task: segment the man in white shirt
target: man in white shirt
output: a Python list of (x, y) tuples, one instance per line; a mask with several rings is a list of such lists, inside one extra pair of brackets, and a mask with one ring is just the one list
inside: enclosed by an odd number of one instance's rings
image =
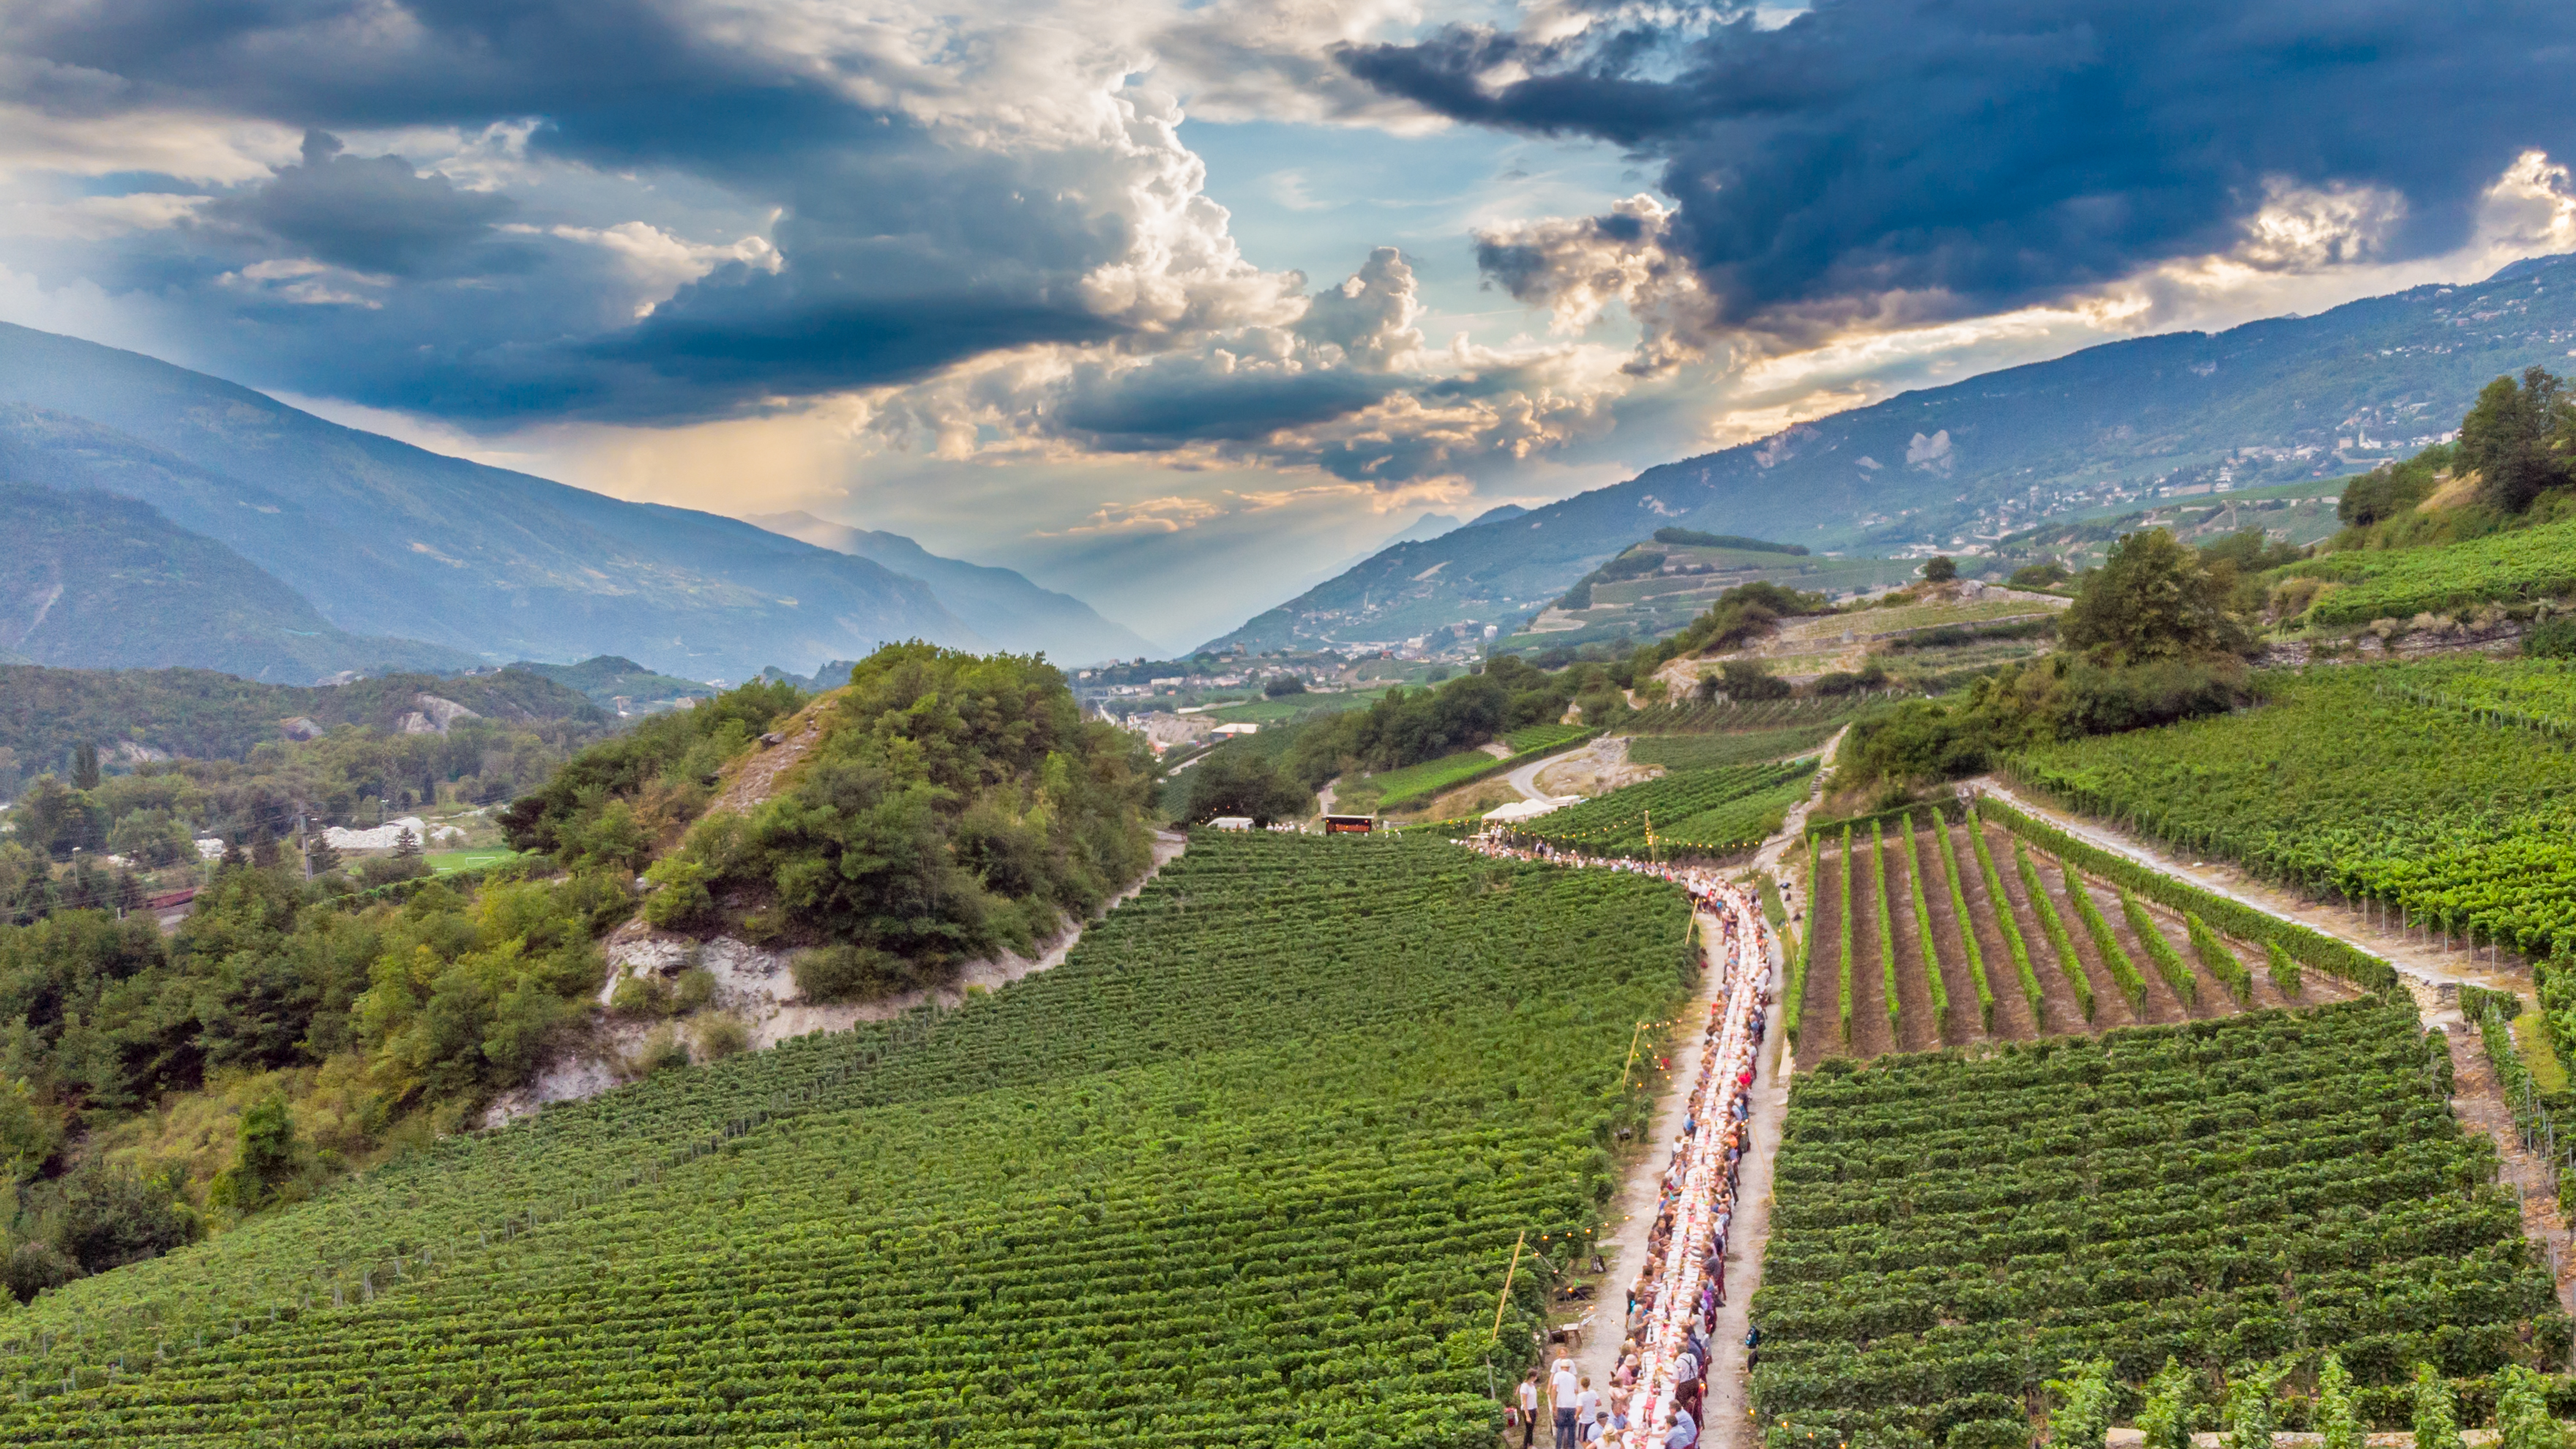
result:
[(1601, 1399), (1592, 1387), (1588, 1375), (1580, 1378), (1580, 1389), (1575, 1401), (1577, 1426), (1588, 1426), (1595, 1418)]
[(1551, 1377), (1551, 1405), (1553, 1412), (1553, 1444), (1559, 1449), (1573, 1449), (1578, 1418), (1576, 1405), (1581, 1385), (1570, 1359), (1561, 1355), (1554, 1364)]

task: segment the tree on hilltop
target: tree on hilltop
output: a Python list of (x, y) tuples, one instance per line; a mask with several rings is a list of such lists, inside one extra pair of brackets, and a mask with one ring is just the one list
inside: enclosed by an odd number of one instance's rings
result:
[(2478, 500), (2507, 513), (2523, 513), (2544, 491), (2576, 483), (2576, 397), (2571, 397), (2566, 381), (2537, 366), (2528, 368), (2518, 384), (2512, 377), (2499, 377), (2486, 386), (2463, 421), (2458, 441), (2462, 464), (2480, 473)]
[(2160, 527), (2126, 535), (2113, 544), (2102, 567), (2086, 572), (2060, 630), (2066, 647), (2087, 652), (2108, 664), (2132, 664), (2242, 652), (2248, 638), (2244, 623), (2229, 610), (2234, 569), (2208, 569), (2197, 554)]

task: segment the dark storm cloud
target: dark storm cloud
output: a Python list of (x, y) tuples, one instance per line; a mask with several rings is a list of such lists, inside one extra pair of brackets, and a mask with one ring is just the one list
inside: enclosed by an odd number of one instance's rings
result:
[[(202, 323), (201, 354), (239, 353), (237, 374), (293, 389), (504, 425), (531, 413), (668, 421), (734, 414), (781, 398), (905, 381), (991, 349), (1112, 337), (1130, 325), (1084, 304), (1082, 278), (1131, 249), (1132, 220), (1117, 204), (1135, 186), (1134, 162), (1095, 142), (1004, 146), (942, 133), (897, 110), (851, 98), (868, 60), (780, 53), (691, 29), (682, 8), (637, 0), (504, 4), (481, 0), (410, 0), (396, 12), (368, 0), (44, 0), (0, 11), (0, 97), (75, 118), (148, 110), (248, 116), (310, 128), (301, 159), (204, 207), (195, 227), (128, 239), (117, 257), (70, 256), (57, 268), (111, 283), (145, 278)], [(396, 157), (350, 155), (332, 131), (529, 124), (526, 157), (650, 186), (678, 177), (771, 224), (776, 266), (721, 265), (638, 318), (607, 251), (552, 235), (551, 222), (598, 229), (634, 216), (538, 212), (544, 191), (521, 201), (465, 189)], [(268, 259), (326, 262), (395, 286), (330, 285), (334, 305), (243, 284), (249, 264)], [(754, 221), (734, 220), (735, 231), (689, 239), (727, 244)]]
[[(1849, 303), (1897, 292), (1945, 294), (1952, 310), (1978, 311), (2050, 297), (2167, 259), (2228, 251), (2273, 184), (2390, 189), (2405, 197), (2405, 217), (2379, 244), (2389, 259), (2440, 253), (2467, 239), (2479, 195), (2527, 148), (2576, 153), (2576, 6), (2549, 0), (2457, 7), (2370, 0), (1829, 0), (1775, 30), (1741, 20), (1689, 37), (1630, 29), (1572, 48), (1457, 27), (1415, 45), (1346, 47), (1344, 65), (1373, 84), (1464, 121), (1531, 132), (1599, 137), (1663, 161), (1662, 189), (1680, 203), (1673, 242), (1733, 318)], [(1508, 284), (1516, 257), (1498, 252), (1486, 262)], [(1516, 79), (1492, 86), (1479, 78), (1509, 64)]]
[(241, 195), (219, 199), (204, 210), (209, 220), (252, 227), (318, 260), (364, 272), (412, 275), (440, 266), (476, 242), (490, 237), (493, 224), (514, 210), (507, 197), (461, 190), (445, 177), (420, 174), (398, 156), (350, 157), (337, 137), (318, 131), (306, 132), (300, 164), (282, 168), (270, 180)]
[(1095, 446), (1112, 451), (1155, 450), (1197, 441), (1247, 441), (1348, 416), (1381, 402), (1398, 388), (1397, 378), (1337, 369), (1313, 369), (1290, 372), (1238, 372), (1211, 368), (1205, 359), (1193, 356), (1162, 359), (1113, 378), (1088, 378), (1061, 403), (1056, 421)]

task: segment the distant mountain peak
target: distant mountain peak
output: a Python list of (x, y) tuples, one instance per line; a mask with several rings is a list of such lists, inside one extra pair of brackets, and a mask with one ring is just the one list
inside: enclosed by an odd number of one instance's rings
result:
[(1169, 650), (1102, 616), (1085, 601), (1041, 587), (1013, 570), (934, 555), (908, 536), (832, 522), (800, 510), (747, 516), (745, 522), (816, 546), (864, 558), (897, 574), (922, 581), (945, 607), (997, 647), (1016, 653), (1043, 653), (1060, 666), (1077, 667), (1115, 658), (1139, 656), (1162, 657)]

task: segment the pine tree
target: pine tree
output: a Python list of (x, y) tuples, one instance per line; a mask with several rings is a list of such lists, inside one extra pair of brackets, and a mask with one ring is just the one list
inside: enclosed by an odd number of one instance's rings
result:
[(74, 787), (82, 791), (95, 791), (99, 786), (102, 778), (98, 751), (95, 743), (83, 742), (76, 746), (74, 765)]
[(305, 857), (308, 877), (317, 878), (340, 870), (343, 862), (339, 850), (330, 842), (326, 828), (308, 833)]
[(243, 852), (237, 839), (228, 838), (218, 864), (225, 867), (238, 867), (249, 863), (248, 858)]
[(423, 850), (421, 842), (409, 826), (404, 826), (398, 833), (394, 849), (394, 857), (402, 861), (422, 856)]
[(254, 834), (251, 852), (251, 864), (262, 869), (274, 868), (282, 862), (282, 851), (275, 837), (263, 825)]

